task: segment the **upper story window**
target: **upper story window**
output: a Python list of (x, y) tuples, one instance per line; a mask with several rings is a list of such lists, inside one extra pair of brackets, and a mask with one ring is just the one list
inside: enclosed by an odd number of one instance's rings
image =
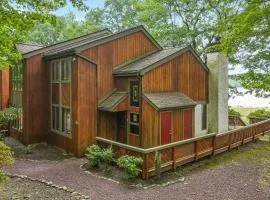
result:
[(130, 81), (130, 105), (133, 106), (138, 107), (139, 105), (139, 82), (137, 81)]
[(71, 133), (71, 80), (72, 74), (71, 76), (72, 57), (67, 57), (69, 58), (65, 58), (51, 61), (50, 65), (51, 75), (51, 127), (52, 131), (65, 135), (70, 135)]

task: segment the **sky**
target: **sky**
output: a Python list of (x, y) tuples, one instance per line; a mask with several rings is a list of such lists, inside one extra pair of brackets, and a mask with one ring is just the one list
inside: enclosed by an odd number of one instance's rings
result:
[[(56, 11), (55, 12), (56, 15), (62, 16), (70, 12), (71, 10), (74, 13), (78, 20), (82, 20), (84, 17), (86, 13), (81, 11), (79, 11), (75, 8), (74, 8), (70, 2), (69, 2), (67, 6), (63, 8), (59, 9)], [(98, 8), (96, 7), (102, 8), (104, 5), (105, 0), (85, 0), (85, 4), (90, 8)]]

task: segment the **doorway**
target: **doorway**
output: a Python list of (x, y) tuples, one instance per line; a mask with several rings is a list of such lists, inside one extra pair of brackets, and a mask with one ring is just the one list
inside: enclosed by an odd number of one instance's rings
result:
[(171, 142), (171, 136), (172, 126), (171, 128), (172, 124), (172, 112), (161, 112), (161, 145), (167, 144)]
[(126, 145), (127, 141), (127, 112), (125, 111), (121, 112), (117, 112), (117, 141), (121, 143), (125, 143)]

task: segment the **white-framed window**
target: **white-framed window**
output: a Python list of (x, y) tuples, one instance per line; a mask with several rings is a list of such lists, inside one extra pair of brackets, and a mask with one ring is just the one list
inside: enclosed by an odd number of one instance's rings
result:
[(129, 133), (130, 133), (134, 134), (139, 135), (139, 119), (140, 121), (139, 116), (139, 114), (137, 113), (130, 113), (129, 128)]
[(23, 66), (22, 62), (18, 62), (11, 70), (11, 106), (17, 108), (19, 114), (17, 119), (11, 122), (11, 127), (20, 131), (22, 131), (23, 127), (23, 121), (22, 102), (23, 84)]
[(51, 78), (51, 130), (54, 132), (69, 136), (71, 136), (71, 82), (72, 72), (71, 74), (72, 66), (72, 57), (58, 59), (50, 62)]

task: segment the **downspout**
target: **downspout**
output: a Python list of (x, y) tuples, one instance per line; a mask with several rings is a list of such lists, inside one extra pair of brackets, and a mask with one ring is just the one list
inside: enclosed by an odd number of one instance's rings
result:
[(140, 116), (139, 114), (140, 118), (139, 124), (140, 138), (140, 147), (142, 147), (143, 142), (143, 138), (142, 133), (143, 135), (142, 130), (142, 77), (139, 72), (138, 74), (137, 72), (137, 76), (139, 80), (139, 91), (140, 89), (139, 93), (140, 97), (139, 95), (140, 99), (139, 110)]

